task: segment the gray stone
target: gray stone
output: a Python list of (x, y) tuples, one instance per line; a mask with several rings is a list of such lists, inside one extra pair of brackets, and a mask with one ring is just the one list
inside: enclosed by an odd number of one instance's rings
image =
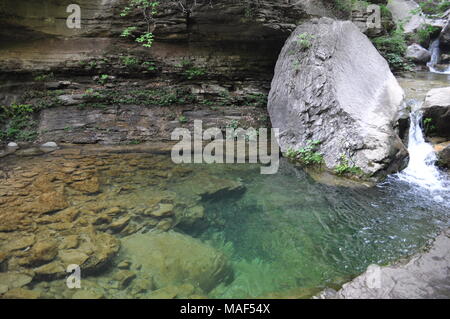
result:
[[(305, 147), (308, 140), (320, 140), (320, 152), (323, 153), (326, 166), (333, 169), (338, 163), (343, 153), (367, 174), (378, 177), (404, 168), (407, 151), (396, 132), (394, 127), (399, 119), (404, 97), (404, 92), (391, 72), (387, 63), (380, 55), (366, 36), (361, 33), (353, 23), (322, 18), (300, 25), (285, 43), (277, 63), (269, 97), (268, 108), (273, 127), (281, 129), (278, 139), (282, 151)], [(309, 48), (302, 47), (298, 40), (299, 35), (314, 35), (309, 40)]]
[(9, 142), (7, 146), (10, 148), (18, 148), (19, 147), (17, 143), (13, 142)]
[(333, 294), (329, 290), (319, 295), (319, 298), (327, 299), (331, 298), (348, 299), (427, 299), (431, 298), (446, 299), (450, 299), (450, 277), (449, 273), (450, 265), (450, 231), (448, 230), (436, 238), (430, 249), (425, 252), (417, 254), (408, 263), (400, 262), (390, 266), (382, 267), (376, 265), (372, 265), (368, 267), (367, 271), (342, 287), (337, 293)]
[(438, 153), (438, 162), (441, 167), (450, 168), (450, 145), (449, 145), (439, 152)]
[(448, 18), (445, 26), (441, 32), (440, 39), (440, 46), (445, 49), (450, 49), (450, 18)]
[(429, 51), (418, 44), (411, 44), (407, 49), (406, 53), (406, 57), (416, 63), (425, 64), (429, 61), (431, 57), (431, 53)]
[(412, 33), (419, 29), (421, 25), (425, 23), (426, 19), (422, 13), (412, 13), (416, 10), (421, 8), (415, 1), (409, 0), (396, 0), (394, 1), (389, 1), (387, 7), (391, 12), (394, 20), (397, 24), (404, 23), (404, 33)]
[(48, 142), (43, 144), (40, 146), (43, 148), (56, 148), (59, 146), (54, 142)]
[(422, 106), (424, 112), (423, 117), (426, 118), (431, 118), (432, 120), (431, 124), (435, 126), (435, 130), (432, 132), (439, 136), (444, 137), (450, 137), (450, 126), (447, 124), (450, 123), (450, 87), (443, 88), (436, 88), (429, 91), (426, 96), (425, 101)]

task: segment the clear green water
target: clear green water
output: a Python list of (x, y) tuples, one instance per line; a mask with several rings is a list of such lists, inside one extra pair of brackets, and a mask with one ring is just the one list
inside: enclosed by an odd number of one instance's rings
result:
[[(450, 193), (445, 191), (430, 191), (392, 177), (378, 187), (357, 189), (327, 186), (313, 181), (303, 170), (282, 159), (279, 172), (274, 175), (261, 175), (259, 166), (246, 164), (226, 165), (192, 165), (180, 166), (172, 163), (169, 156), (144, 153), (96, 154), (71, 156), (48, 155), (39, 157), (5, 158), (5, 165), (9, 166), (12, 178), (21, 174), (13, 174), (13, 168), (43, 174), (55, 172), (69, 164), (81, 164), (72, 174), (86, 173), (96, 167), (100, 185), (100, 192), (82, 196), (66, 184), (66, 195), (70, 205), (82, 208), (80, 216), (87, 213), (92, 205), (98, 204), (107, 208), (121, 205), (137, 227), (149, 221), (142, 213), (154, 198), (170, 192), (175, 207), (183, 202), (194, 205), (202, 205), (205, 209), (205, 221), (199, 225), (174, 229), (195, 237), (228, 255), (235, 273), (234, 280), (227, 284), (221, 284), (205, 296), (212, 298), (284, 297), (310, 297), (325, 287), (338, 287), (361, 273), (372, 263), (385, 264), (416, 253), (443, 228), (450, 226)], [(122, 250), (111, 261), (108, 268), (83, 278), (82, 284), (88, 289), (101, 291), (106, 298), (151, 298), (152, 291), (133, 293), (133, 289), (149, 274), (146, 268), (137, 268), (134, 260), (131, 269), (137, 276), (128, 287), (118, 288), (113, 281), (119, 262), (145, 252), (147, 243), (143, 240), (138, 249), (124, 254)], [(71, 298), (73, 292), (66, 289), (64, 280), (56, 279), (51, 283), (32, 281), (31, 288), (46, 292), (50, 298)], [(217, 189), (229, 182), (239, 181), (244, 186), (237, 191), (221, 191), (198, 202), (199, 198), (191, 195), (202, 193), (210, 187)], [(122, 243), (136, 232), (112, 233)], [(63, 231), (55, 230), (53, 236), (65, 237), (73, 232), (69, 229)], [(0, 186), (13, 193), (9, 178), (0, 182)], [(154, 227), (142, 226), (137, 232), (147, 232)], [(7, 233), (2, 240), (8, 240), (12, 235)], [(46, 232), (44, 223), (39, 230)], [(108, 162), (102, 167), (101, 162)]]
[[(208, 216), (212, 216), (212, 224), (200, 237), (227, 253), (232, 258), (236, 273), (236, 279), (228, 286), (222, 285), (210, 293), (213, 298), (261, 296), (268, 293), (296, 288), (317, 288), (338, 285), (361, 273), (372, 263), (385, 264), (416, 252), (443, 227), (449, 226), (449, 193), (433, 193), (399, 181), (394, 176), (383, 184), (371, 189), (351, 189), (326, 186), (312, 181), (303, 171), (284, 162), (278, 174), (272, 176), (260, 175), (257, 168), (238, 169), (226, 168), (219, 170), (221, 174), (240, 179), (248, 190), (239, 198), (216, 198), (207, 203)], [(435, 196), (441, 196), (440, 201), (435, 200)]]

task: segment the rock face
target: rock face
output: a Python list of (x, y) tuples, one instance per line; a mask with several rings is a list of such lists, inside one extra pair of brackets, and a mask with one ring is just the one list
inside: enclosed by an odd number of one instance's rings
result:
[(159, 233), (137, 234), (123, 239), (123, 247), (126, 254), (131, 252), (129, 259), (134, 262), (142, 265), (141, 271), (145, 271), (152, 276), (158, 289), (169, 286), (188, 283), (198, 286), (206, 292), (208, 292), (220, 283), (225, 282), (232, 278), (233, 272), (224, 255), (214, 249), (194, 238), (171, 231), (166, 233)]
[(439, 165), (443, 167), (450, 168), (450, 144), (438, 153)]
[(397, 24), (404, 23), (404, 33), (412, 33), (416, 31), (422, 24), (426, 22), (425, 17), (421, 14), (416, 14), (411, 12), (420, 8), (418, 4), (414, 1), (410, 0), (397, 0), (393, 1), (389, 1), (387, 7), (391, 11), (394, 20)]
[(342, 154), (350, 159), (368, 175), (377, 176), (398, 170), (404, 166), (407, 151), (395, 130), (404, 96), (404, 92), (389, 69), (387, 62), (382, 58), (365, 35), (361, 33), (353, 23), (322, 18), (299, 26), (290, 37), (283, 48), (277, 63), (269, 97), (268, 108), (273, 127), (280, 129), (279, 144), (283, 152), (306, 146), (308, 140), (318, 140), (327, 168), (336, 167)]
[(429, 51), (418, 44), (411, 44), (407, 49), (406, 53), (406, 57), (416, 63), (425, 64), (429, 61), (431, 57), (431, 53)]
[(450, 298), (450, 278), (449, 274), (450, 264), (450, 231), (448, 230), (436, 239), (428, 252), (416, 255), (407, 263), (400, 263), (386, 267), (380, 267), (376, 265), (369, 266), (366, 272), (345, 285), (336, 293), (330, 290), (323, 292), (320, 297), (325, 298), (354, 299), (414, 299), (431, 298), (446, 299)]
[(449, 18), (447, 23), (443, 30), (442, 30), (440, 38), (440, 44), (442, 48), (446, 49), (450, 49), (450, 18)]
[(426, 96), (425, 101), (422, 107), (424, 111), (423, 118), (431, 118), (431, 123), (434, 127), (433, 134), (443, 137), (450, 137), (450, 125), (449, 127), (450, 119), (450, 86), (445, 88), (439, 88), (433, 89), (428, 92)]

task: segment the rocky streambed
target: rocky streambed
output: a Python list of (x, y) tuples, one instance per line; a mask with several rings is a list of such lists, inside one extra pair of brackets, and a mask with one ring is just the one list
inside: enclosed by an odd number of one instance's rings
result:
[[(233, 297), (308, 298), (328, 287), (337, 288), (366, 269), (371, 263), (384, 264), (417, 252), (443, 228), (448, 226), (448, 201), (436, 202), (410, 185), (393, 180), (386, 185), (368, 189), (334, 187), (316, 183), (302, 170), (283, 160), (279, 174), (269, 177), (259, 174), (259, 165), (174, 165), (168, 155), (168, 148), (145, 145), (108, 147), (63, 145), (60, 149), (46, 154), (30, 156), (11, 155), (2, 159), (2, 176), (0, 180), (0, 290), (2, 298), (216, 298)], [(81, 289), (69, 289), (66, 283), (67, 267), (73, 263), (81, 267)]]

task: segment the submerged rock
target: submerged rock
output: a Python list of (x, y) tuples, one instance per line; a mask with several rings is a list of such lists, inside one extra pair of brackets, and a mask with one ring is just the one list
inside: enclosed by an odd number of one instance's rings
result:
[(164, 233), (157, 233), (137, 234), (127, 237), (122, 240), (122, 246), (127, 259), (132, 260), (133, 264), (142, 264), (141, 271), (153, 277), (155, 284), (157, 288), (162, 288), (173, 285), (178, 285), (188, 283), (199, 287), (207, 292), (223, 282), (227, 282), (232, 277), (233, 273), (232, 269), (225, 256), (213, 248), (192, 237), (171, 231)]
[(283, 152), (293, 149), (297, 150), (306, 146), (309, 140), (320, 141), (320, 152), (323, 153), (326, 166), (332, 168), (339, 164), (342, 154), (348, 158), (366, 174), (378, 177), (397, 171), (404, 167), (407, 151), (397, 133), (395, 128), (399, 119), (404, 97), (404, 92), (391, 72), (387, 63), (381, 56), (366, 36), (361, 33), (353, 23), (322, 18), (304, 24), (298, 27), (287, 41), (279, 57), (276, 67), (269, 98), (268, 108), (273, 127), (280, 129), (278, 141)]
[(436, 238), (430, 250), (424, 253), (420, 253), (414, 257), (407, 263), (400, 263), (385, 267), (380, 267), (376, 265), (372, 265), (368, 267), (367, 271), (342, 287), (337, 293), (332, 293), (328, 290), (320, 294), (319, 298), (330, 299), (334, 298), (345, 299), (378, 299), (433, 298), (450, 298), (450, 277), (447, 270), (450, 269), (450, 230), (448, 230)]

